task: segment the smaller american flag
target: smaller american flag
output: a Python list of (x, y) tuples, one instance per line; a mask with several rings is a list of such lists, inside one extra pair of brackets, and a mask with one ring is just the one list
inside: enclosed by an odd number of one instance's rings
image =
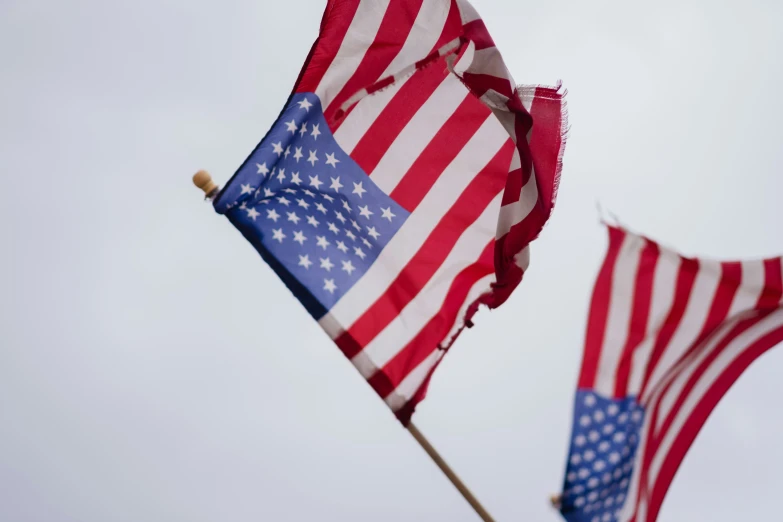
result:
[(783, 340), (783, 258), (736, 262), (686, 258), (643, 237), (610, 225), (608, 251), (594, 287), (581, 372), (575, 398), (572, 436), (559, 510), (568, 522), (655, 522), (672, 479), (689, 448), (714, 407), (742, 373), (756, 358)]

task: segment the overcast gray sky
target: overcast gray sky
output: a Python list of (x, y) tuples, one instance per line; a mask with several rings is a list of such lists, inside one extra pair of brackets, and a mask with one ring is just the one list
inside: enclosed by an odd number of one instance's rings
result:
[[(171, 521), (475, 521), (477, 516), (240, 234), (201, 199), (189, 178), (200, 167), (224, 183), (261, 138), (283, 105), (318, 30), (324, 0), (220, 0), (51, 1), (1, 0), (0, 5), (0, 172), (5, 196), (0, 217), (0, 520), (60, 522)], [(531, 269), (515, 294), (500, 310), (480, 313), (440, 367), (414, 420), (498, 520), (559, 521), (546, 498), (561, 485), (589, 296), (607, 242), (594, 206), (598, 200), (629, 226), (687, 254), (735, 258), (783, 253), (783, 148), (780, 143), (783, 3), (774, 1), (660, 1), (637, 7), (628, 2), (473, 0), (518, 83), (552, 83), (561, 78), (569, 91), (571, 129), (558, 205), (542, 237), (533, 244)], [(676, 477), (658, 520), (727, 522), (775, 519), (780, 514), (783, 346), (758, 359), (715, 410)]]

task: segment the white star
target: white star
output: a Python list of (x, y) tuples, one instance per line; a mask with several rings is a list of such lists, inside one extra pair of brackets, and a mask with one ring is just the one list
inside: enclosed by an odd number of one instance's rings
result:
[(303, 122), (299, 132), (300, 133), (300, 137), (302, 137), (306, 134), (307, 130), (307, 123), (305, 122), (304, 124)]
[(344, 224), (346, 222), (346, 218), (338, 211), (335, 211), (336, 216), (339, 221)]
[(366, 254), (358, 247), (354, 247), (354, 251), (356, 255), (360, 257), (363, 260), (365, 258)]
[(309, 255), (299, 255), (299, 261), (298, 266), (304, 266), (307, 270), (312, 264), (312, 263), (309, 259)]
[(317, 138), (321, 133), (319, 129), (319, 124), (313, 124), (312, 126), (312, 130), (311, 134), (316, 141), (317, 139)]
[(304, 241), (307, 239), (304, 235), (302, 231), (295, 231), (294, 234), (294, 238), (293, 240), (300, 243), (300, 245), (303, 245)]
[(336, 159), (335, 154), (336, 153), (328, 154), (327, 152), (326, 157), (326, 164), (329, 165), (333, 166), (333, 168), (336, 168), (336, 164), (340, 162), (340, 160)]
[(259, 163), (256, 164), (257, 168), (258, 169), (257, 174), (265, 175), (269, 173), (269, 170), (265, 162), (264, 163), (258, 164)]
[(292, 222), (297, 225), (300, 219), (296, 214), (295, 212), (287, 212), (288, 220)]
[(359, 206), (358, 208), (360, 209), (360, 214), (370, 220), (370, 216), (374, 214), (373, 212), (369, 210), (368, 205), (366, 205), (363, 207)]
[(291, 188), (284, 188), (283, 191), (290, 194), (296, 194), (296, 190)]
[(333, 198), (329, 195), (323, 192), (322, 197), (325, 199), (330, 202), (334, 202), (334, 198)]
[(325, 250), (330, 244), (330, 242), (324, 237), (326, 236), (317, 236), (317, 245), (321, 247)]
[(333, 279), (324, 279), (325, 287), (324, 285), (324, 290), (326, 290), (333, 294), (337, 287), (336, 286)]
[(351, 230), (347, 229), (345, 229), (346, 236), (350, 238), (353, 241), (357, 240), (356, 239), (356, 237)]
[(584, 404), (589, 407), (591, 407), (595, 405), (596, 401), (595, 395), (589, 394), (585, 397), (584, 402)]
[(287, 146), (284, 153), (284, 157), (287, 158), (290, 154), (290, 146)]
[(281, 168), (278, 173), (277, 178), (281, 184), (286, 177), (285, 174), (285, 169)]
[[(243, 201), (240, 206), (239, 208), (245, 210), (247, 210), (246, 202)], [(235, 201), (234, 206), (236, 203)]]
[(298, 206), (308, 209), (310, 205), (309, 203), (308, 203), (304, 200), (300, 198), (298, 199), (297, 200)]
[(346, 271), (350, 276), (355, 269), (350, 260), (346, 261), (342, 261), (342, 270)]
[(314, 198), (315, 194), (307, 189), (303, 189), (302, 191), (307, 195)]
[(336, 234), (339, 234), (339, 229), (334, 223), (328, 222), (327, 224), (330, 231), (331, 231)]
[(356, 194), (361, 198), (363, 193), (367, 192), (366, 191), (362, 186), (363, 182), (359, 182), (357, 185), (357, 183), (353, 183), (354, 189), (351, 193)]
[(255, 189), (253, 188), (248, 184), (242, 184), (241, 187), (241, 194), (239, 195), (249, 194), (253, 193)]
[(314, 186), (316, 190), (319, 190), (320, 185), (324, 184), (322, 183), (318, 177), (318, 175), (314, 176), (309, 176), (310, 180), (310, 186)]
[(372, 244), (365, 238), (362, 238), (362, 243), (368, 248), (372, 248)]
[(340, 191), (338, 190), (344, 186), (340, 183), (340, 178), (339, 176), (336, 178), (330, 178), (332, 183), (331, 184), (329, 188), (334, 189), (336, 193)]
[(374, 240), (377, 240), (380, 235), (376, 230), (374, 226), (372, 227), (367, 227), (368, 233)]
[(309, 151), (309, 157), (307, 161), (310, 162), (314, 168), (315, 164), (318, 160), (316, 153), (318, 151), (314, 151), (313, 150)]
[(283, 196), (277, 197), (277, 199), (281, 204), (287, 206), (290, 204), (290, 201)]
[(342, 203), (343, 208), (348, 212), (352, 212), (352, 210), (350, 206), (347, 201), (343, 200)]
[(319, 202), (320, 203), (316, 203), (316, 209), (324, 214), (328, 213), (327, 212), (327, 210), (324, 205), (323, 205)]
[(574, 444), (578, 447), (582, 446), (586, 443), (586, 439), (584, 435), (577, 435), (574, 440)]
[(309, 108), (312, 107), (312, 103), (311, 103), (305, 98), (299, 102), (298, 103), (300, 108), (305, 110), (309, 112)]
[(620, 453), (614, 452), (609, 455), (609, 460), (611, 464), (615, 464), (619, 462), (621, 458), (619, 454)]
[(300, 178), (299, 172), (295, 172), (291, 174), (291, 183), (297, 185), (301, 184), (302, 182)]
[(297, 162), (297, 164), (302, 157), (303, 157), (302, 148), (303, 147), (296, 147), (295, 149), (294, 158)]
[(255, 222), (256, 217), (260, 215), (255, 209), (256, 208), (252, 208), (248, 209), (244, 209), (247, 211), (248, 217), (253, 219)]
[(607, 412), (609, 416), (613, 416), (617, 414), (619, 411), (619, 407), (615, 404), (610, 404), (607, 409)]
[(298, 126), (295, 119), (294, 119), (289, 122), (286, 122), (287, 130), (293, 134), (297, 133)]
[(275, 194), (274, 192), (269, 189), (265, 187), (264, 190), (264, 197), (266, 198), (270, 198), (274, 196)]
[(283, 232), (281, 227), (280, 229), (273, 229), (273, 240), (277, 240), (281, 243), (286, 236)]
[(320, 258), (320, 268), (330, 271), (334, 266), (333, 264), (328, 257), (326, 258)]
[(282, 143), (281, 142), (277, 142), (272, 145), (273, 147), (273, 152), (277, 154), (279, 158), (279, 156), (284, 152), (282, 147)]
[(355, 220), (351, 220), (352, 226), (359, 232), (361, 232), (361, 227)]
[(341, 252), (346, 253), (348, 250), (348, 248), (343, 241), (337, 241), (337, 247)]
[(276, 209), (271, 209), (267, 210), (267, 218), (272, 220), (276, 223), (280, 216), (275, 210)]

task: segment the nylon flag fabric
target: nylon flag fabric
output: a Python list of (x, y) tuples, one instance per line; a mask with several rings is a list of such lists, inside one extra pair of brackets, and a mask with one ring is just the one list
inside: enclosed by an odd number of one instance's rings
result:
[(430, 377), (447, 349), (481, 304), (496, 308), (507, 299), (528, 266), (528, 245), (540, 232), (552, 211), (561, 167), (566, 123), (563, 95), (558, 87), (516, 87), (482, 20), (468, 3), (462, 0), (332, 0), (327, 3), (319, 34), (291, 95), (275, 124), (215, 199), (214, 206), (240, 230), (405, 425), (425, 393)]
[(587, 330), (583, 362), (575, 399), (572, 439), (560, 509), (569, 522), (654, 522), (676, 471), (707, 418), (729, 388), (755, 359), (783, 340), (783, 258), (752, 261), (724, 262), (684, 257), (641, 236), (609, 226), (609, 249), (595, 284)]

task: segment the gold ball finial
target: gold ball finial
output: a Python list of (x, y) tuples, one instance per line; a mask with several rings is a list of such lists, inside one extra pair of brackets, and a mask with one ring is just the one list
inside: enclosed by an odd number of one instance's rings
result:
[(211, 196), (213, 193), (217, 191), (218, 187), (213, 181), (210, 174), (204, 170), (199, 170), (193, 177), (193, 182), (195, 186), (199, 188), (204, 192), (207, 197)]

